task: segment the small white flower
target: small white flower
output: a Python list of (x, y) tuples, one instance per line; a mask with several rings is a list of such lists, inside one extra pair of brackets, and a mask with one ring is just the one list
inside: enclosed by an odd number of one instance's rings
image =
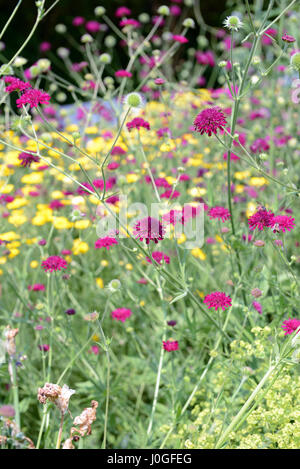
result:
[(244, 26), (242, 22), (239, 18), (238, 16), (228, 16), (225, 20), (223, 24), (227, 29), (237, 31)]
[(143, 96), (136, 92), (132, 92), (125, 96), (124, 100), (124, 104), (127, 106), (131, 106), (129, 107), (140, 109), (144, 107), (146, 103), (145, 102), (145, 98), (144, 100)]

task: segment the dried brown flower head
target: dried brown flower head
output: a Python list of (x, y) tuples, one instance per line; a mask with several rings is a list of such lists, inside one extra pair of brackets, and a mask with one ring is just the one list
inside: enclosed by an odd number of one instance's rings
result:
[(61, 388), (59, 385), (51, 383), (45, 383), (44, 387), (38, 389), (38, 399), (40, 403), (44, 404), (48, 401), (53, 402), (59, 409), (62, 415), (63, 415), (67, 412), (70, 398), (76, 391), (71, 389), (66, 385)]
[(91, 407), (85, 408), (81, 414), (74, 419), (73, 423), (74, 427), (71, 428), (70, 436), (65, 442), (62, 449), (75, 449), (73, 443), (80, 439), (79, 435), (82, 437), (86, 435), (91, 435), (91, 427), (92, 423), (96, 420), (96, 412), (98, 405), (97, 401), (93, 400), (91, 403)]
[(15, 338), (19, 331), (19, 328), (13, 329), (9, 326), (7, 326), (4, 332), (4, 334), (6, 341), (5, 346), (7, 353), (11, 356), (15, 355), (16, 351), (16, 349)]

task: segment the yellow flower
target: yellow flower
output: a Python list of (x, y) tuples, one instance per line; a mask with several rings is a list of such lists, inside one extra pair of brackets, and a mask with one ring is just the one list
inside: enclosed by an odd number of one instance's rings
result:
[(0, 189), (1, 187), (0, 193), (3, 194), (7, 194), (13, 191), (14, 187), (14, 185), (12, 184), (7, 184), (3, 181), (0, 181)]
[(36, 260), (30, 262), (30, 267), (34, 269), (35, 268), (37, 268), (39, 264), (38, 263)]
[(44, 177), (44, 173), (42, 172), (32, 172), (34, 173), (26, 174), (21, 178), (21, 182), (25, 184), (41, 184), (43, 181)]
[(4, 270), (0, 269), (0, 276), (3, 275), (3, 271)]
[(14, 249), (10, 249), (10, 252), (8, 256), (9, 258), (13, 258), (17, 256), (20, 252), (18, 249), (12, 248)]
[(110, 264), (109, 263), (107, 260), (103, 260), (100, 262), (101, 266), (106, 267)]
[(0, 265), (2, 265), (6, 263), (7, 261), (6, 257), (0, 257)]
[(26, 223), (27, 219), (28, 218), (24, 215), (23, 215), (22, 211), (16, 211), (13, 211), (11, 216), (8, 218), (8, 222), (14, 225), (15, 226), (20, 226), (25, 223)]
[(69, 221), (66, 217), (57, 217), (53, 219), (53, 224), (56, 229), (61, 229), (61, 230), (65, 229), (69, 229), (72, 228), (73, 224), (73, 223)]
[(74, 255), (77, 255), (85, 253), (89, 250), (89, 245), (85, 242), (83, 241), (79, 238), (75, 239), (74, 238), (72, 250)]
[(74, 227), (77, 229), (85, 229), (89, 227), (90, 225), (90, 221), (88, 220), (77, 220), (76, 222), (75, 220)]
[(265, 185), (265, 184), (269, 184), (268, 180), (263, 177), (252, 177), (249, 182), (249, 185), (257, 187), (261, 187)]
[(96, 283), (98, 287), (102, 289), (103, 287), (104, 289), (104, 283), (102, 279), (103, 278), (98, 277), (97, 279), (96, 277)]
[(27, 200), (23, 198), (16, 198), (15, 200), (7, 204), (7, 208), (10, 210), (12, 210), (20, 208), (24, 206), (28, 205), (28, 200)]
[(134, 269), (133, 268), (132, 264), (128, 263), (125, 265), (125, 268), (130, 271)]
[(11, 231), (9, 232), (8, 232), (0, 234), (0, 239), (2, 239), (4, 241), (13, 241), (17, 239), (20, 239), (20, 235), (12, 231)]
[(128, 183), (134, 183), (139, 179), (139, 175), (134, 173), (130, 174), (128, 174), (126, 175), (126, 179)]
[(188, 189), (188, 194), (192, 196), (193, 197), (201, 197), (206, 194), (207, 190), (204, 188), (199, 187), (195, 187), (189, 190)]
[(201, 260), (205, 260), (206, 258), (206, 254), (199, 248), (195, 248), (191, 250), (191, 254), (195, 257), (200, 259)]

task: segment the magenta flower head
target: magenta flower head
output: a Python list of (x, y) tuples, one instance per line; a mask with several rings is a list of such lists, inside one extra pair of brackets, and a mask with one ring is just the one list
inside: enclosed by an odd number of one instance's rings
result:
[(146, 130), (150, 130), (150, 124), (142, 118), (140, 117), (136, 117), (131, 121), (126, 124), (127, 127), (130, 132), (132, 129), (136, 129), (138, 130), (142, 127), (146, 129)]
[(198, 132), (202, 135), (205, 133), (209, 136), (213, 134), (217, 134), (218, 129), (223, 129), (227, 124), (226, 120), (225, 115), (221, 109), (217, 106), (215, 107), (207, 108), (200, 112), (196, 117), (194, 121), (194, 130)]
[(290, 317), (288, 320), (283, 321), (282, 327), (285, 332), (285, 335), (289, 335), (296, 331), (300, 326), (300, 320), (296, 318), (291, 319)]
[(273, 217), (272, 222), (272, 228), (274, 232), (280, 231), (284, 232), (286, 231), (290, 231), (295, 228), (295, 219), (289, 216), (285, 215), (278, 215)]
[(51, 256), (42, 262), (42, 266), (46, 272), (60, 271), (62, 269), (66, 269), (67, 267), (67, 261), (59, 256)]
[(76, 26), (82, 26), (80, 25), (84, 24), (85, 20), (83, 17), (79, 16), (76, 17), (75, 16), (72, 22), (73, 25)]
[(152, 259), (148, 258), (150, 257), (146, 257), (147, 262), (152, 264), (152, 260), (154, 259), (157, 263), (161, 264), (161, 262), (168, 264), (170, 263), (170, 257), (160, 251), (153, 251), (152, 254)]
[(48, 352), (50, 348), (50, 345), (46, 344), (43, 344), (38, 346), (40, 350), (44, 352)]
[(182, 44), (187, 43), (188, 43), (188, 39), (184, 36), (180, 35), (172, 35), (172, 39), (176, 42), (178, 42)]
[(217, 219), (222, 221), (223, 223), (231, 217), (229, 210), (221, 206), (215, 206), (217, 207), (212, 207), (208, 212), (208, 217), (209, 215), (210, 219)]
[(296, 41), (296, 39), (292, 36), (285, 33), (284, 35), (283, 33), (282, 40), (283, 41), (288, 43), (292, 43)]
[(94, 20), (90, 20), (92, 21), (88, 21), (85, 26), (86, 30), (91, 33), (95, 33), (99, 31), (100, 30), (100, 26), (99, 22), (98, 22)]
[(29, 89), (24, 92), (20, 98), (16, 100), (17, 106), (19, 108), (23, 106), (23, 105), (30, 104), (30, 108), (36, 107), (40, 104), (49, 104), (49, 100), (51, 99), (50, 95), (42, 90), (34, 89)]
[(10, 93), (14, 91), (18, 91), (21, 92), (31, 88), (31, 86), (29, 82), (24, 82), (21, 80), (15, 77), (10, 76), (6, 76), (4, 79), (5, 83), (9, 85), (5, 88), (6, 93), (7, 92)]
[(111, 312), (111, 314), (112, 318), (117, 320), (123, 322), (127, 319), (132, 315), (132, 311), (130, 309), (126, 308), (118, 308)]
[(156, 245), (160, 241), (164, 239), (165, 229), (162, 224), (158, 219), (151, 217), (147, 217), (137, 221), (136, 225), (134, 227), (133, 234), (141, 241), (145, 240), (148, 245), (152, 239)]
[(215, 310), (218, 310), (218, 308), (222, 308), (222, 310), (226, 310), (224, 309), (232, 305), (232, 299), (228, 296), (224, 295), (226, 294), (222, 292), (212, 292), (212, 293), (205, 296), (204, 300), (204, 304), (206, 304), (209, 309), (211, 308), (215, 308)]
[(26, 167), (30, 167), (33, 162), (39, 162), (40, 160), (40, 158), (38, 156), (28, 152), (23, 152), (19, 154), (18, 158), (21, 162), (21, 166)]
[(179, 341), (175, 341), (167, 340), (168, 341), (163, 341), (163, 347), (165, 351), (170, 352), (175, 351), (179, 349), (178, 342)]
[(258, 228), (258, 230), (263, 231), (265, 227), (268, 227), (273, 226), (273, 221), (274, 215), (271, 211), (267, 211), (265, 208), (261, 208), (251, 216), (248, 220), (250, 230), (256, 230), (254, 229)]
[(125, 78), (130, 78), (132, 77), (132, 73), (126, 70), (122, 69), (115, 71), (115, 77), (119, 77), (122, 78), (127, 77)]
[(102, 237), (104, 238), (99, 238), (95, 243), (95, 249), (106, 248), (108, 251), (112, 245), (118, 244), (118, 242), (115, 238), (111, 237)]
[(128, 16), (131, 14), (131, 10), (128, 8), (124, 6), (122, 6), (118, 8), (117, 9), (115, 12), (115, 16), (119, 18), (123, 17)]
[(252, 304), (255, 310), (260, 314), (262, 314), (262, 307), (260, 303), (255, 301), (253, 301)]

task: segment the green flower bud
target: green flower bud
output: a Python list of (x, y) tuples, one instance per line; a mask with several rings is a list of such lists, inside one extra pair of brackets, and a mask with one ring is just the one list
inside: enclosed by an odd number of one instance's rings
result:
[(60, 58), (64, 59), (68, 57), (70, 53), (69, 49), (68, 49), (64, 47), (61, 47), (57, 49), (57, 54)]
[(99, 6), (95, 8), (94, 11), (95, 15), (98, 17), (99, 17), (105, 14), (106, 10), (104, 7), (100, 6)]
[(139, 15), (138, 19), (141, 23), (145, 23), (144, 24), (149, 22), (150, 18), (150, 17), (147, 13), (143, 13)]
[(110, 54), (106, 53), (104, 53), (100, 55), (99, 59), (100, 63), (106, 64), (110, 64), (112, 59), (111, 58)]
[(163, 5), (158, 8), (158, 14), (164, 16), (169, 16), (170, 12), (169, 7), (165, 5)]
[(300, 52), (296, 52), (296, 53), (292, 55), (290, 62), (291, 66), (297, 71), (300, 72)]
[(193, 19), (191, 18), (186, 18), (183, 22), (183, 26), (186, 28), (195, 28), (195, 23)]
[(114, 279), (109, 283), (107, 288), (113, 293), (121, 289), (121, 283), (118, 279)]
[(65, 34), (67, 30), (66, 26), (63, 24), (57, 24), (55, 27), (55, 31), (60, 34)]
[(80, 38), (82, 39), (80, 39), (83, 44), (91, 43), (93, 40), (92, 36), (91, 35), (86, 33), (87, 34), (85, 34)]
[(19, 56), (18, 58), (17, 56), (13, 63), (14, 66), (17, 67), (22, 67), (27, 63), (27, 59), (24, 58)]
[(106, 47), (111, 48), (115, 46), (116, 44), (116, 40), (114, 36), (110, 35), (109, 35), (105, 38), (104, 42), (106, 46)]

